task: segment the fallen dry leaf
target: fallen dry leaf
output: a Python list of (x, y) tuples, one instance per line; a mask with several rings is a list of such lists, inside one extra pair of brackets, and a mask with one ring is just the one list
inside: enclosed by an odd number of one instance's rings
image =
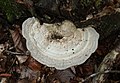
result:
[(17, 3), (23, 4), (29, 8), (32, 6), (33, 6), (33, 4), (32, 0), (16, 0)]
[(94, 57), (90, 57), (90, 59), (86, 62), (83, 64), (76, 67), (76, 71), (77, 75), (81, 77), (82, 78), (86, 77), (86, 76), (90, 75), (94, 72), (95, 58)]
[(0, 83), (7, 83), (7, 78), (2, 78)]
[[(56, 70), (54, 74), (49, 76), (50, 77), (49, 80), (53, 82), (57, 81), (56, 82), (58, 83), (60, 80), (60, 83), (62, 82), (63, 83), (70, 83), (70, 79), (73, 79), (75, 76), (71, 71), (70, 69), (67, 69), (63, 70)], [(51, 79), (51, 77), (52, 77), (52, 78)]]
[(29, 83), (31, 82), (27, 79), (20, 79), (16, 82), (19, 83)]
[(17, 52), (21, 52), (25, 53), (27, 50), (27, 48), (25, 46), (25, 42), (23, 42), (22, 35), (20, 34), (20, 30), (17, 26), (15, 29), (16, 30), (10, 30), (10, 32), (12, 36), (15, 48), (16, 48)]
[(25, 63), (25, 65), (26, 65), (30, 68), (35, 71), (41, 70), (43, 65), (41, 64), (31, 57), (29, 57)]
[(28, 58), (28, 56), (16, 56), (18, 60), (20, 63), (24, 63)]
[[(10, 30), (10, 34), (11, 33), (14, 44), (15, 48), (17, 52), (26, 53), (27, 51), (27, 49), (24, 41), (23, 40), (21, 33), (20, 35), (21, 32), (18, 26), (17, 28), (16, 26), (15, 30)], [(23, 56), (17, 56), (18, 59), (20, 63), (22, 63), (26, 61), (28, 57), (29, 56), (25, 56), (21, 55)]]
[(20, 70), (18, 71), (20, 74), (20, 79), (28, 78), (28, 80), (32, 80), (31, 81), (36, 79), (36, 81), (39, 76), (39, 71), (34, 71), (29, 68), (30, 67), (24, 66), (20, 66)]

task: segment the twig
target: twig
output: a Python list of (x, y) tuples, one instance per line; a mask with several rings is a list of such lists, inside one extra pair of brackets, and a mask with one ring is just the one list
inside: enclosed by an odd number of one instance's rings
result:
[(13, 75), (6, 73), (2, 73), (1, 75), (0, 73), (0, 77), (11, 77)]
[(15, 57), (11, 65), (6, 72), (9, 72), (13, 66), (17, 59), (16, 57)]
[[(112, 51), (105, 56), (105, 57), (98, 68), (97, 72), (100, 72), (108, 70), (110, 71), (112, 69), (113, 65), (114, 64), (117, 57), (120, 53), (120, 39), (119, 39), (116, 44), (116, 45)], [(102, 83), (105, 82), (105, 81), (107, 77), (107, 75), (103, 74), (101, 74), (97, 76), (93, 79), (93, 83), (94, 81), (98, 83)]]
[(6, 50), (5, 51), (5, 52), (15, 55), (30, 55), (30, 52), (28, 51), (26, 51), (26, 53), (14, 52)]
[(103, 71), (95, 73), (91, 75), (84, 79), (80, 82), (78, 83), (82, 83), (85, 82), (91, 78), (92, 78), (101, 74), (114, 73), (120, 73), (120, 71), (116, 70), (110, 70), (112, 71), (107, 70), (105, 71)]
[(15, 55), (24, 55), (24, 53), (14, 52), (6, 50), (5, 51), (5, 52)]

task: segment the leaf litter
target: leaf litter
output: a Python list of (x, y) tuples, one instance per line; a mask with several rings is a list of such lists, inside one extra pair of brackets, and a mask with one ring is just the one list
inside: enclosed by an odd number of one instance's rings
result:
[[(30, 56), (30, 54), (26, 48), (25, 41), (21, 33), (21, 26), (19, 25), (15, 25), (14, 23), (14, 29), (7, 28), (5, 28), (9, 26), (0, 26), (0, 77), (1, 83), (77, 83), (84, 79), (95, 72), (96, 72), (96, 69), (104, 57), (114, 46), (115, 45), (113, 45), (117, 36), (115, 35), (109, 37), (101, 42), (96, 52), (97, 53), (94, 53), (92, 57), (90, 57), (88, 61), (81, 65), (76, 66), (75, 65), (73, 69), (69, 68), (64, 70), (57, 70), (54, 68), (50, 68), (37, 62), (37, 61)], [(119, 83), (120, 81), (120, 79), (116, 80), (112, 79), (111, 76), (112, 78), (116, 74), (109, 76), (108, 82), (111, 83)], [(29, 7), (28, 2), (31, 2), (28, 0), (15, 0), (19, 3), (24, 4)], [(104, 13), (106, 14), (111, 12), (112, 10), (113, 12), (113, 8), (109, 7), (108, 8), (107, 10), (104, 8), (107, 12), (99, 13), (100, 16), (104, 15)], [(116, 63), (116, 66), (113, 67), (113, 69), (119, 69), (120, 63), (118, 63), (117, 62), (119, 62), (119, 56)], [(112, 0), (112, 1), (116, 2), (115, 1), (119, 2), (119, 0)], [(90, 79), (87, 83), (92, 83)], [(91, 17), (90, 19), (92, 19)], [(112, 48), (111, 46), (112, 44)], [(118, 74), (117, 76), (119, 76)], [(26, 2), (23, 2), (24, 1)]]

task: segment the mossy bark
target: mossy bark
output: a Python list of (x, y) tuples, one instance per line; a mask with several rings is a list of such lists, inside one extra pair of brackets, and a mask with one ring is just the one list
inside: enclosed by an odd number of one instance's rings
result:
[[(4, 19), (5, 17), (7, 21), (11, 23), (13, 23), (16, 19), (19, 20), (20, 18), (20, 21), (22, 17), (23, 18), (27, 17), (31, 15), (31, 13), (27, 7), (25, 6), (26, 5), (20, 4), (16, 2), (18, 0), (0, 0), (0, 14), (1, 12), (4, 16)], [(0, 15), (1, 17), (1, 14)]]
[(115, 12), (109, 15), (104, 16), (99, 18), (94, 18), (84, 22), (79, 23), (79, 25), (77, 22), (76, 26), (79, 27), (86, 27), (90, 25), (94, 25), (95, 27), (95, 28), (100, 35), (100, 39), (103, 39), (112, 34), (116, 34), (120, 32), (120, 18), (119, 20), (120, 16), (120, 13), (119, 12)]

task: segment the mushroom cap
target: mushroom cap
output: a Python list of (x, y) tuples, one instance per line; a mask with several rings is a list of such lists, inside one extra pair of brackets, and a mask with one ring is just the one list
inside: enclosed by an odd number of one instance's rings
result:
[(26, 40), (26, 44), (28, 49), (31, 53), (31, 56), (37, 60), (39, 62), (50, 67), (55, 67), (55, 68), (60, 70), (68, 68), (72, 66), (79, 65), (85, 62), (90, 56), (97, 48), (98, 44), (99, 35), (95, 30), (95, 29), (91, 27), (87, 27), (83, 29), (79, 28), (75, 28), (77, 27), (71, 22), (67, 20), (66, 20), (61, 23), (57, 23), (51, 24), (43, 23), (41, 26), (38, 20), (34, 17), (30, 18), (29, 18), (23, 22), (22, 27), (22, 33), (24, 37)]

